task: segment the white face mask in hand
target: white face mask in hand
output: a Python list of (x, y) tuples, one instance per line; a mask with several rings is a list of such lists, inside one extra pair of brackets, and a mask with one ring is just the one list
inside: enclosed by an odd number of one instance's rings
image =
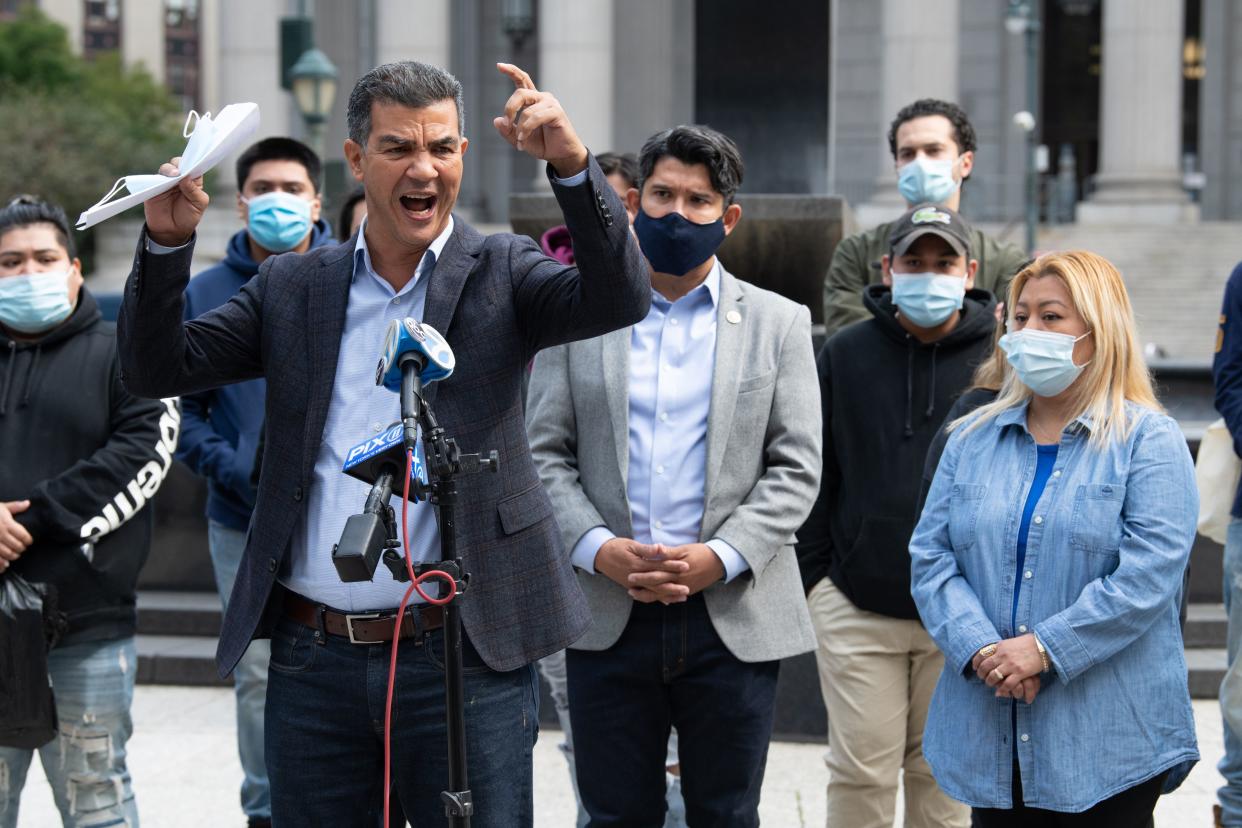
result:
[[(179, 170), (188, 170), (201, 161), (210, 148), (216, 133), (216, 128), (209, 112), (201, 116), (195, 111), (190, 110), (182, 133), (188, 140), (181, 157)], [(168, 177), (158, 174), (140, 174), (124, 176), (117, 180), (110, 191), (93, 206), (91, 210), (105, 204), (123, 188), (132, 194), (138, 193), (153, 186), (168, 181)]]
[(998, 343), (1021, 380), (1036, 396), (1051, 397), (1060, 394), (1074, 382), (1088, 363), (1076, 366), (1073, 361), (1073, 352), (1076, 342), (1090, 335), (1090, 331), (1076, 338), (1067, 334), (1031, 329), (1023, 329), (1003, 335)]
[[(153, 174), (130, 175), (121, 177), (101, 200), (80, 215), (76, 227), (81, 231), (175, 187), (183, 178), (200, 176), (238, 149), (257, 131), (259, 124), (258, 105), (251, 103), (226, 105), (214, 118), (209, 114), (201, 116), (191, 110), (182, 133), (188, 140), (181, 155), (179, 174), (172, 176)], [(128, 190), (128, 195), (112, 200), (122, 190)]]

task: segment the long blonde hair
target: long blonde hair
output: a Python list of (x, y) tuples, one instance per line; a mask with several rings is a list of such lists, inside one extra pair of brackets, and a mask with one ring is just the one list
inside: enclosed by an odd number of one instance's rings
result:
[[(1150, 373), (1142, 354), (1131, 304), (1120, 273), (1107, 259), (1087, 251), (1069, 251), (1044, 254), (1019, 272), (1010, 285), (1006, 306), (1007, 322), (1012, 329), (1016, 304), (1026, 284), (1032, 279), (1057, 277), (1066, 285), (1074, 305), (1092, 333), (1096, 352), (1078, 380), (1073, 399), (1074, 416), (1087, 416), (1092, 422), (1092, 440), (1101, 444), (1127, 435), (1134, 424), (1127, 415), (1126, 403), (1130, 402), (1157, 412), (1163, 411), (1153, 389)], [(1006, 410), (1023, 404), (1034, 395), (1013, 371), (1006, 371), (997, 400), (950, 424), (953, 429), (968, 420), (973, 420), (968, 428), (974, 429)]]

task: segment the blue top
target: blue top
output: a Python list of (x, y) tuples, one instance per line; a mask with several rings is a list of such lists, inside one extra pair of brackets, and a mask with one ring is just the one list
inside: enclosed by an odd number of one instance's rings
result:
[(1029, 491), (1024, 508), (1018, 534), (1013, 603), (1013, 610), (1011, 614), (1011, 628), (1018, 628), (1016, 617), (1019, 597), (1022, 580), (1020, 576), (1025, 561), (1030, 524), (1037, 504), (1053, 471), (1059, 446), (1054, 445), (1037, 445), (1037, 463), (1034, 478)]
[[(1227, 281), (1220, 315), (1215, 354), (1212, 367), (1215, 392), (1215, 407), (1222, 416), (1233, 439), (1235, 453), (1242, 457), (1242, 264), (1238, 264)], [(1232, 517), (1242, 518), (1242, 483), (1240, 485), (1233, 502)]]
[[(251, 483), (260, 431), (264, 422), (265, 380), (257, 379), (228, 385), (182, 398), (182, 433), (176, 452), (176, 457), (208, 481), (207, 515), (210, 519), (238, 531), (246, 531), (254, 505), (255, 491)], [(227, 302), (258, 272), (259, 264), (251, 255), (248, 232), (243, 228), (230, 239), (224, 260), (194, 277), (185, 290), (183, 319), (191, 320)], [(336, 243), (327, 224), (321, 220), (311, 229), (311, 249)]]
[[(1024, 559), (1018, 565), (1018, 532), (1039, 463), (1039, 452), (1026, 426), (1026, 404), (1005, 411), (971, 431), (964, 425), (950, 436), (910, 545), (913, 596), (925, 626), (947, 659), (930, 705), (922, 748), (939, 785), (951, 796), (974, 807), (1011, 808), (1014, 747), (1010, 700), (1000, 699), (969, 669), (973, 655), (983, 646), (1030, 631), (1044, 644), (1054, 668), (1032, 705), (1017, 704), (1017, 757), (1026, 806), (1076, 813), (1169, 769), (1166, 791), (1178, 786), (1198, 756), (1178, 614), (1182, 579), (1195, 533), (1198, 507), (1193, 468), (1184, 435), (1169, 416), (1127, 403), (1128, 432), (1102, 444), (1092, 439), (1092, 420), (1082, 416), (1065, 428), (1053, 467), (1029, 524)], [(1014, 590), (1015, 572), (1023, 586)]]
[[(717, 261), (703, 283), (673, 303), (653, 289), (649, 314), (632, 328), (628, 370), (628, 395), (629, 457), (627, 487), (634, 539), (647, 544), (683, 545), (698, 542), (701, 537), (705, 487), (707, 428), (715, 364), (718, 302), (722, 268)], [(594, 558), (604, 542), (616, 536), (607, 527), (597, 526), (582, 535), (570, 555), (575, 566), (594, 573)], [(739, 552), (719, 537), (706, 542), (723, 563), (726, 583), (749, 568)]]

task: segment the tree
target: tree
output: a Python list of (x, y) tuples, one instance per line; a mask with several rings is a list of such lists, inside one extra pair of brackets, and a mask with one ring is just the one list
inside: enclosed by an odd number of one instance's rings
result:
[[(15, 20), (0, 24), (0, 124), (4, 124), (4, 140), (0, 142), (0, 205), (19, 193), (35, 194), (64, 207), (71, 221), (100, 198), (120, 175), (151, 171), (185, 145), (180, 133), (180, 114), (175, 99), (142, 68), (125, 68), (115, 53), (88, 61), (72, 53), (66, 30), (31, 6), (26, 6)], [(87, 258), (93, 251), (93, 236), (89, 231), (78, 239)]]

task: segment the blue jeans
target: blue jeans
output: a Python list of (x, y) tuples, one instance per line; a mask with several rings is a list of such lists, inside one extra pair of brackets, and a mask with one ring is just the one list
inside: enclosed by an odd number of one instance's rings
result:
[[(589, 818), (579, 793), (573, 747), (572, 727), (570, 719), (565, 660), (565, 651), (559, 651), (538, 661), (539, 671), (547, 681), (563, 736), (563, 740), (558, 747), (566, 759), (577, 805), (576, 828), (586, 828)], [(663, 828), (686, 828), (684, 802), (682, 797), (680, 776), (668, 774), (666, 798), (667, 810)], [(677, 735), (675, 729), (670, 736), (666, 761), (667, 767), (679, 764), (677, 748)]]
[[(1222, 710), (1229, 710), (1232, 705), (1234, 714), (1242, 700), (1230, 688), (1237, 685), (1234, 675), (1242, 666), (1238, 659), (1242, 636), (1242, 520), (1234, 518), (1228, 529), (1223, 564), (1223, 599), (1228, 618), (1227, 649), (1228, 672), (1222, 686), (1220, 700)], [(1217, 767), (1227, 783), (1216, 792), (1222, 808), (1222, 824), (1226, 826), (1242, 826), (1242, 734), (1233, 730), (1226, 715), (1223, 730), (1225, 752)]]
[[(137, 665), (134, 637), (70, 645), (51, 650), (48, 660), (59, 720), (59, 735), (38, 751), (64, 826), (71, 828), (101, 828), (122, 825), (135, 828), (140, 824), (126, 761), (126, 744), (132, 733), (131, 709)], [(0, 747), (0, 827), (14, 828), (17, 824), (20, 796), (34, 751)]]
[[(236, 711), (238, 752), (244, 776), (241, 791), (241, 807), (248, 817), (269, 817), (271, 812), (270, 793), (264, 757), (264, 714), (270, 646), (266, 639), (255, 639), (250, 645), (233, 672)], [(226, 610), (244, 550), (246, 533), (209, 520), (209, 545), (218, 592), (223, 606)]]
[[(266, 753), (271, 784), (273, 821), (277, 825), (377, 828), (382, 818), (384, 710), (391, 644), (358, 644), (282, 618), (274, 630), (267, 700)], [(490, 670), (463, 634), (468, 777), (475, 808), (473, 828), (519, 828), (533, 825), (532, 752), (538, 729), (538, 679), (533, 665), (502, 673)], [(400, 642), (392, 725), (393, 784), (406, 819), (414, 826), (437, 826), (446, 822), (439, 794), (448, 787), (442, 629)]]
[(714, 630), (703, 598), (698, 594), (683, 604), (634, 604), (625, 630), (612, 648), (596, 652), (569, 649), (566, 656), (568, 688), (579, 788), (592, 828), (662, 825), (666, 817), (668, 789), (663, 768), (671, 727), (677, 730), (686, 823), (697, 828), (751, 828), (758, 825), (758, 804), (773, 722), (779, 662), (745, 663), (731, 654)]

